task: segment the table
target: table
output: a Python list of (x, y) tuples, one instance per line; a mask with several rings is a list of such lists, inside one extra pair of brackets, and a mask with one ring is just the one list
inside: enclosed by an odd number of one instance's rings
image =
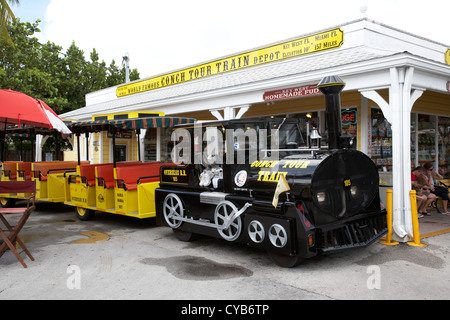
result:
[[(27, 207), (22, 207), (0, 208), (0, 219), (6, 228), (7, 229), (0, 229), (0, 237), (4, 240), (0, 245), (0, 259), (8, 249), (12, 251), (24, 268), (28, 267), (20, 255), (24, 251), (33, 262), (34, 258), (18, 235), (27, 221), (32, 212), (35, 208), (35, 201), (36, 185), (35, 181), (0, 181), (0, 194), (9, 193), (26, 193), (31, 195), (26, 198), (27, 202)], [(10, 214), (22, 214), (16, 225), (12, 226), (7, 220), (6, 217)], [(23, 249), (19, 253), (16, 248), (16, 243)]]

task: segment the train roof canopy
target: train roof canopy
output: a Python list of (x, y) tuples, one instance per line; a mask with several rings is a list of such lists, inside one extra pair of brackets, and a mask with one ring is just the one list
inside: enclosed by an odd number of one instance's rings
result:
[(194, 124), (195, 119), (191, 118), (175, 117), (153, 117), (149, 118), (124, 119), (116, 120), (106, 120), (84, 121), (75, 122), (68, 125), (71, 131), (77, 134), (89, 132), (111, 131), (113, 128), (117, 131), (136, 130), (154, 128), (162, 128), (173, 127), (182, 124)]

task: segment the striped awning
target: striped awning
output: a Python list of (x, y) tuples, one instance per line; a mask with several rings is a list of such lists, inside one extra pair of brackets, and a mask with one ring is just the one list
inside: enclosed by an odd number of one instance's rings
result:
[(11, 137), (18, 137), (23, 138), (34, 139), (37, 134), (46, 136), (48, 135), (52, 135), (59, 134), (59, 133), (56, 129), (52, 129), (32, 126), (28, 125), (22, 125), (20, 126), (16, 125), (14, 126), (10, 126), (6, 129), (6, 133)]
[(8, 136), (14, 138), (12, 137), (17, 138), (30, 139), (34, 139), (34, 136), (30, 134), (24, 133), (7, 133)]
[(148, 118), (125, 119), (113, 120), (105, 120), (83, 121), (75, 122), (68, 125), (69, 129), (75, 133), (110, 131), (113, 127), (118, 131), (129, 130), (133, 130), (155, 128), (161, 128), (172, 127), (183, 124), (193, 124), (196, 120), (192, 118), (174, 117), (152, 117)]

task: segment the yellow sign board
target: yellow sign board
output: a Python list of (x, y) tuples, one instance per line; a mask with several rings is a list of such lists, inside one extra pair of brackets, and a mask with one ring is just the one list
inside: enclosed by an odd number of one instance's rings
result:
[(108, 114), (101, 114), (93, 115), (92, 118), (93, 121), (98, 120), (113, 120), (134, 119), (138, 118), (155, 117), (163, 117), (165, 114), (162, 112), (157, 112), (135, 111), (131, 111), (129, 112), (112, 113)]
[(445, 63), (448, 65), (450, 65), (450, 49), (447, 49), (446, 53), (445, 54)]
[(339, 28), (334, 29), (292, 40), (225, 58), (178, 71), (129, 84), (118, 87), (116, 91), (117, 97), (121, 97), (134, 94), (166, 87), (225, 73), (293, 58), (322, 51), (338, 48), (343, 44), (344, 38), (344, 32)]

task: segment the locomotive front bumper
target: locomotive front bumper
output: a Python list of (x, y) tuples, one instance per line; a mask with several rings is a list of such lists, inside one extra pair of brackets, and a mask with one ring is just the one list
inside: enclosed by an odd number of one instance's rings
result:
[(361, 247), (369, 245), (387, 233), (386, 210), (382, 210), (374, 213), (366, 213), (357, 215), (350, 218), (344, 219), (325, 225), (316, 228), (316, 249), (323, 252), (328, 252), (346, 249), (349, 248)]

